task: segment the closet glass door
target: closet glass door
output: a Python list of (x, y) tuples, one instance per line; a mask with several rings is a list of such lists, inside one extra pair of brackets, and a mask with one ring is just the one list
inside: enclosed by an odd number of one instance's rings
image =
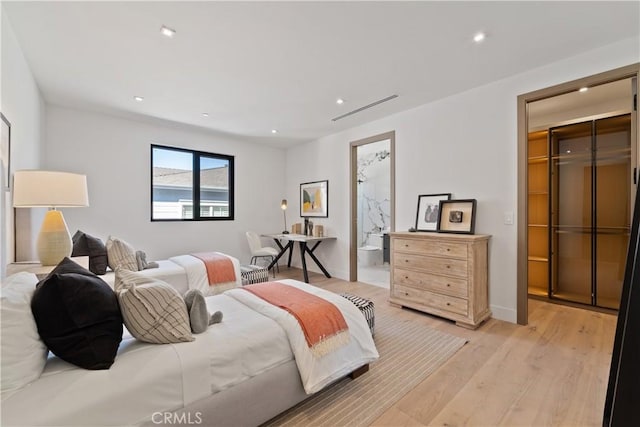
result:
[(620, 300), (629, 237), (631, 213), (630, 204), (631, 178), (631, 121), (629, 115), (625, 115), (595, 121), (595, 181), (596, 185), (595, 200), (595, 228), (594, 238), (596, 247), (595, 266), (596, 281), (595, 296), (597, 306), (618, 309)]
[(631, 160), (631, 116), (627, 114), (551, 129), (551, 175), (550, 179), (551, 207), (551, 245), (550, 297), (618, 310), (624, 273), (630, 226)]
[(592, 304), (592, 240), (591, 236), (592, 220), (592, 198), (593, 178), (592, 155), (592, 122), (588, 122), (551, 129), (551, 150), (552, 156), (551, 179), (551, 252), (552, 256), (551, 271), (551, 297), (587, 304)]

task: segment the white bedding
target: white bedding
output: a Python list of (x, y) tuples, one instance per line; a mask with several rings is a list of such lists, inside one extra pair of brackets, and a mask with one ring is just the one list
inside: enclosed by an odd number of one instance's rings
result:
[[(199, 289), (206, 295), (211, 294), (211, 288), (208, 283), (208, 278), (205, 265), (201, 260), (190, 255), (182, 255), (169, 258), (168, 260), (163, 260), (155, 261), (159, 264), (159, 268), (153, 268), (139, 271), (140, 274), (159, 279), (173, 286), (182, 296), (190, 289)], [(238, 286), (241, 286), (242, 282), (239, 262), (236, 258), (220, 253), (228, 257), (232, 261), (236, 275), (236, 281), (216, 285), (216, 293)], [(110, 271), (100, 277), (113, 288), (115, 281), (115, 273)]]
[(293, 356), (285, 333), (277, 324), (224, 294), (207, 298), (208, 310), (221, 310), (224, 314), (223, 322), (210, 327), (193, 342), (159, 345), (143, 343), (131, 338), (127, 331), (120, 347), (115, 362), (109, 370), (91, 371), (78, 368), (54, 356), (50, 357), (41, 378), (20, 390), (2, 395), (2, 426), (49, 426), (136, 425), (149, 420), (154, 412), (178, 409), (218, 391), (223, 390), (274, 367), (292, 360)]
[(317, 357), (312, 354), (308, 346), (303, 332), (294, 316), (288, 312), (268, 303), (254, 294), (241, 289), (228, 290), (225, 294), (231, 296), (256, 311), (277, 322), (287, 333), (301, 377), (303, 385), (307, 394), (315, 393), (334, 381), (341, 378), (363, 365), (378, 359), (379, 356), (367, 324), (362, 314), (354, 304), (337, 294), (294, 280), (286, 279), (278, 282), (295, 287), (328, 300), (338, 307), (342, 313), (349, 328), (350, 340), (348, 344), (322, 357)]
[(236, 281), (232, 282), (221, 283), (211, 286), (209, 284), (206, 267), (203, 261), (198, 258), (191, 255), (182, 255), (169, 258), (169, 260), (175, 263), (184, 269), (187, 277), (188, 289), (197, 289), (203, 292), (204, 296), (209, 295), (217, 294), (222, 292), (242, 285), (239, 261), (235, 258), (219, 252), (216, 252), (220, 255), (224, 255), (232, 261), (236, 275)]
[(131, 338), (126, 330), (114, 364), (109, 370), (91, 371), (75, 367), (51, 355), (40, 379), (18, 390), (2, 394), (1, 426), (48, 426), (137, 425), (150, 421), (154, 412), (173, 411), (231, 387), (268, 370), (290, 362), (296, 354), (296, 361), (307, 393), (312, 393), (364, 364), (377, 359), (378, 355), (364, 317), (354, 305), (340, 296), (294, 280), (281, 281), (321, 296), (336, 304), (342, 311), (352, 336), (349, 344), (320, 359), (316, 359), (306, 351), (306, 341), (291, 315), (275, 307), (256, 302), (257, 297), (246, 291), (235, 289), (220, 295), (207, 297), (208, 311), (220, 310), (225, 315), (222, 323), (211, 326), (193, 342), (160, 345), (143, 343)]

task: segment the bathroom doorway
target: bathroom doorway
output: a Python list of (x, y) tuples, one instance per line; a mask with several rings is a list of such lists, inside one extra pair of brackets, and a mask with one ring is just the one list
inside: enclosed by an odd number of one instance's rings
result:
[(394, 230), (394, 212), (395, 140), (395, 131), (351, 142), (351, 223), (350, 280), (390, 288), (389, 249), (389, 232)]

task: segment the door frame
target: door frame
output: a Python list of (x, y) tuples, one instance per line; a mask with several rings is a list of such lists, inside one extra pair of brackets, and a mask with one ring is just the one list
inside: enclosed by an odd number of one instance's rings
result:
[(358, 212), (357, 205), (357, 148), (363, 145), (388, 140), (390, 141), (390, 209), (390, 231), (395, 231), (395, 131), (388, 132), (350, 142), (350, 239), (349, 262), (349, 281), (357, 281), (357, 216)]
[[(527, 153), (528, 117), (528, 103), (576, 91), (582, 87), (596, 86), (628, 78), (635, 78), (636, 85), (634, 91), (637, 95), (638, 81), (640, 74), (640, 62), (630, 65), (531, 92), (518, 96), (517, 101), (517, 167), (518, 173), (517, 198), (517, 323), (525, 326), (528, 322), (528, 267), (527, 256), (528, 240), (527, 235), (528, 213), (527, 183), (528, 169)], [(635, 165), (639, 164), (637, 145), (639, 140), (638, 129), (638, 111), (637, 106), (631, 115), (632, 119), (631, 128), (631, 156), (635, 161)], [(632, 198), (636, 192), (632, 191)]]

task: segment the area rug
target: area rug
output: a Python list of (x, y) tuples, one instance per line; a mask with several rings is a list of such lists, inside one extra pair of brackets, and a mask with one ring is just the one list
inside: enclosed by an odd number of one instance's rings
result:
[(459, 350), (468, 341), (430, 328), (421, 323), (399, 318), (377, 310), (376, 319), (375, 342), (380, 356), (379, 360), (371, 364), (370, 371), (355, 380), (345, 378), (264, 424), (264, 426), (366, 426), (370, 424), (407, 393), (436, 370)]

